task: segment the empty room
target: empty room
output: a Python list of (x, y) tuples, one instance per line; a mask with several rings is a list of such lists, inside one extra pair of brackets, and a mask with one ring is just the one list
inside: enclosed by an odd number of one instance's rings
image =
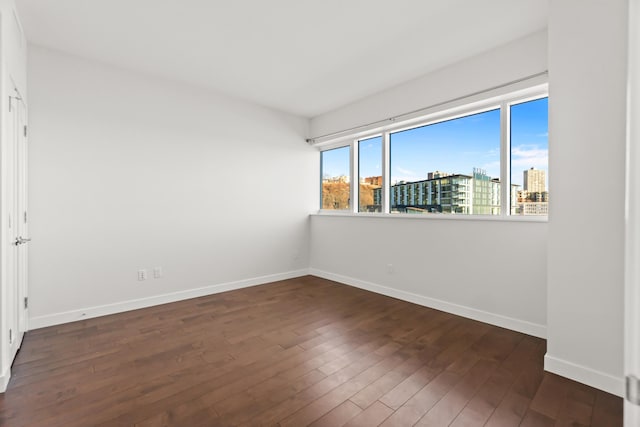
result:
[(214, 0), (0, 0), (0, 426), (576, 426), (640, 427), (640, 125), (640, 0), (400, 0), (396, 1)]

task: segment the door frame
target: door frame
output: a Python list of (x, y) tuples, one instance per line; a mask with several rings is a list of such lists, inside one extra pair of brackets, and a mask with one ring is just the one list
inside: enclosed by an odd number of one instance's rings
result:
[(9, 332), (9, 357), (8, 364), (11, 364), (22, 343), (23, 336), (27, 329), (27, 317), (25, 300), (27, 293), (27, 245), (17, 243), (19, 238), (27, 238), (27, 218), (26, 211), (27, 191), (26, 180), (27, 176), (26, 117), (26, 105), (13, 80), (9, 78), (10, 84), (8, 120), (6, 124), (7, 149), (6, 154), (7, 158), (5, 164), (7, 168), (5, 175), (7, 179), (6, 192), (7, 190), (8, 228), (7, 254), (6, 299), (4, 305), (7, 315), (6, 319)]
[[(628, 44), (627, 129), (626, 164), (625, 237), (625, 334), (624, 371), (628, 382), (631, 377), (640, 378), (640, 266), (638, 262), (640, 258), (640, 121), (636, 118), (640, 116), (640, 0), (629, 0)], [(640, 406), (630, 402), (627, 394), (624, 404), (624, 412), (625, 426), (640, 426)]]

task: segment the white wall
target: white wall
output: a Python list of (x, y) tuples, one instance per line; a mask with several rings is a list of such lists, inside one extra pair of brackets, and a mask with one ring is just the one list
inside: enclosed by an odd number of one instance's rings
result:
[[(545, 297), (547, 224), (474, 220), (399, 218), (364, 218), (324, 215), (314, 215), (311, 222), (312, 248), (311, 267), (314, 274), (402, 299), (538, 336), (545, 335)], [(387, 271), (391, 263), (393, 272)]]
[[(3, 72), (7, 81), (4, 83), (11, 86), (15, 85), (23, 96), (27, 96), (27, 57), (27, 42), (17, 15), (16, 8), (14, 0), (0, 0), (0, 12), (2, 20), (1, 24), (2, 28), (3, 57)], [(13, 91), (13, 87), (9, 88)]]
[(547, 32), (542, 31), (447, 67), (438, 70), (421, 77), (326, 114), (313, 118), (310, 124), (310, 136), (315, 137), (382, 120), (481, 91), (518, 79), (547, 70)]
[[(545, 336), (546, 314), (546, 265), (547, 223), (421, 218), (370, 218), (318, 215), (311, 219), (311, 269), (316, 274), (423, 304), (539, 336)], [(451, 66), (311, 121), (311, 135), (315, 136), (359, 125), (424, 107), (529, 76), (546, 70), (546, 32), (536, 34)], [(393, 264), (394, 274), (387, 273), (388, 263)]]
[(549, 40), (550, 112), (550, 192), (552, 199), (550, 206), (548, 270), (548, 351), (544, 366), (552, 371), (618, 394), (622, 394), (623, 352), (623, 308), (625, 124), (627, 13), (627, 0), (552, 0), (550, 8)]
[[(31, 224), (30, 269), (30, 324), (32, 328), (303, 274), (308, 266), (309, 213), (316, 206), (318, 195), (309, 190), (317, 187), (318, 166), (317, 153), (304, 143), (308, 121), (199, 89), (132, 73), (30, 45), (29, 63), (30, 107), (30, 220)], [(149, 269), (149, 280), (137, 281), (137, 269)], [(154, 280), (150, 270), (162, 266), (165, 277)]]

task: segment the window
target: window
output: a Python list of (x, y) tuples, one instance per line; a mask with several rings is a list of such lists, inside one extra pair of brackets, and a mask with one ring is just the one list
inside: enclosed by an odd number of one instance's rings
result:
[(358, 212), (382, 212), (382, 136), (375, 137), (358, 141), (358, 150), (359, 190), (358, 195), (359, 199)]
[[(434, 111), (420, 118), (410, 117), (404, 122), (390, 118), (385, 124), (361, 133), (347, 142), (343, 139), (331, 142), (342, 146), (321, 151), (322, 187), (322, 209), (341, 209), (359, 213), (407, 214), (429, 216), (439, 215), (530, 216), (547, 216), (549, 202), (548, 179), (548, 102), (545, 84), (536, 87), (470, 104), (452, 107), (446, 111)], [(353, 207), (350, 202), (352, 196), (358, 201)]]
[(512, 192), (511, 197), (511, 215), (547, 215), (549, 199), (548, 186), (548, 97), (510, 105), (511, 175)]
[(500, 214), (500, 109), (488, 111), (397, 132), (390, 134), (390, 168), (391, 178), (390, 196), (391, 212), (419, 214), (445, 213), (452, 214)]
[(321, 174), (322, 178), (321, 201), (322, 209), (339, 210), (347, 210), (350, 206), (350, 147), (347, 146), (321, 152)]

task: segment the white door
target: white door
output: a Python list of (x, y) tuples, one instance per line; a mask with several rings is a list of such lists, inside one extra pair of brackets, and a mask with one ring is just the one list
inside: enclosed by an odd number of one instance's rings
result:
[(26, 108), (23, 100), (17, 90), (10, 98), (10, 104), (9, 119), (7, 123), (7, 189), (9, 241), (9, 246), (7, 264), (7, 317), (9, 329), (10, 359), (11, 361), (20, 347), (24, 333), (27, 329), (27, 250), (28, 244), (27, 179), (27, 143)]
[(640, 426), (640, 51), (640, 0), (630, 0), (629, 27), (628, 107), (627, 118), (628, 123), (627, 132), (626, 210), (625, 221), (626, 232), (625, 257), (625, 372), (627, 384), (626, 397), (624, 406), (625, 426), (634, 427)]

